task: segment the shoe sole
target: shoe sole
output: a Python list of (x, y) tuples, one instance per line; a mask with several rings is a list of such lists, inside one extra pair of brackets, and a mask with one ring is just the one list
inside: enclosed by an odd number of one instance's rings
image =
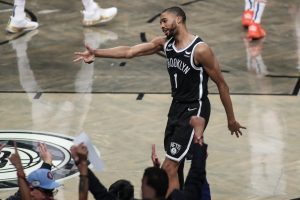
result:
[(116, 14), (110, 17), (105, 18), (101, 18), (97, 20), (83, 20), (82, 24), (85, 26), (93, 26), (101, 24), (103, 24), (112, 20), (116, 15)]
[(9, 25), (6, 29), (7, 32), (10, 33), (17, 33), (25, 31), (29, 31), (37, 29), (39, 27), (33, 27), (21, 28), (10, 26)]
[(265, 37), (266, 35), (266, 31), (265, 33), (264, 29), (261, 28), (259, 32), (257, 31), (250, 31), (248, 30), (247, 38), (254, 39), (252, 40), (257, 40)]

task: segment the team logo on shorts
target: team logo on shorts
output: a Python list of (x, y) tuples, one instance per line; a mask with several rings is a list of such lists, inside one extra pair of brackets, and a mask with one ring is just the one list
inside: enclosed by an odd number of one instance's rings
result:
[(170, 146), (171, 152), (172, 156), (173, 155), (177, 154), (180, 150), (181, 149), (181, 145), (177, 143), (173, 142), (172, 141)]
[(8, 158), (14, 153), (13, 141), (16, 141), (19, 153), (24, 170), (27, 175), (41, 166), (43, 162), (39, 155), (38, 148), (38, 143), (41, 142), (46, 144), (48, 149), (51, 153), (53, 158), (53, 165), (56, 167), (52, 167), (52, 171), (54, 179), (59, 181), (68, 178), (75, 176), (79, 172), (71, 156), (69, 149), (73, 144), (73, 138), (66, 136), (53, 133), (42, 132), (22, 131), (0, 131), (0, 143), (6, 145), (2, 150), (0, 154), (0, 190), (18, 187), (18, 185), (15, 167), (11, 164)]

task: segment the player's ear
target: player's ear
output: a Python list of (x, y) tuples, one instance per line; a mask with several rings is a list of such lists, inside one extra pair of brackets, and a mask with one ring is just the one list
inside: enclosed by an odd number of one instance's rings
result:
[(176, 23), (179, 24), (182, 22), (182, 17), (178, 16), (176, 18)]
[(176, 19), (176, 23), (179, 24), (180, 24), (182, 20), (181, 17), (177, 16)]

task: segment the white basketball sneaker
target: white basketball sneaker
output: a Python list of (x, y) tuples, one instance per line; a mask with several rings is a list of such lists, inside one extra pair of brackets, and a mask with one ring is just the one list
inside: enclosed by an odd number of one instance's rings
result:
[(117, 12), (117, 8), (116, 7), (106, 8), (107, 9), (100, 8), (97, 4), (97, 6), (92, 12), (88, 12), (85, 10), (82, 12), (84, 16), (83, 21), (84, 22), (82, 22), (84, 26), (92, 26), (110, 21), (116, 16)]
[(19, 32), (33, 30), (38, 28), (39, 24), (36, 22), (32, 21), (28, 18), (23, 19), (21, 20), (17, 20), (13, 17), (11, 16), (7, 26), (6, 29), (7, 32), (12, 33), (17, 33)]

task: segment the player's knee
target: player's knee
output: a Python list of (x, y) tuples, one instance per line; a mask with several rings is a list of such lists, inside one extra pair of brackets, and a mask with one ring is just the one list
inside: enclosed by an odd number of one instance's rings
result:
[(162, 167), (167, 173), (169, 176), (176, 175), (177, 173), (177, 169), (178, 171), (179, 164), (178, 162), (167, 159), (166, 159), (163, 164)]

